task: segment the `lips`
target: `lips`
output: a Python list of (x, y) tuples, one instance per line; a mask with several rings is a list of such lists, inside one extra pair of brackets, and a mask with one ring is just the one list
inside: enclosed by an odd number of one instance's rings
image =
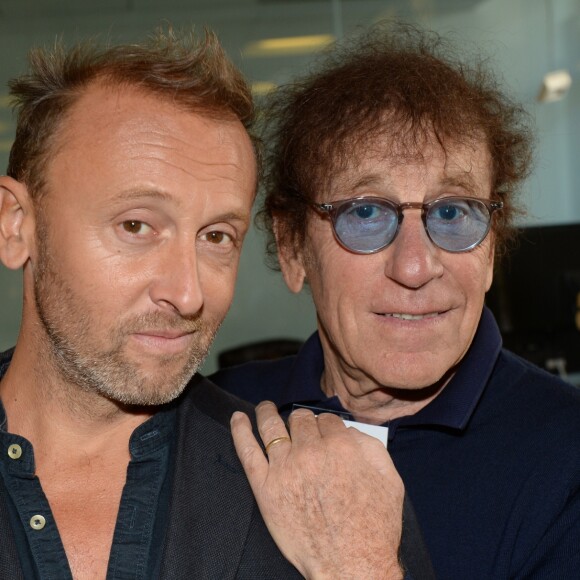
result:
[(395, 318), (405, 320), (421, 320), (425, 319), (434, 318), (440, 315), (440, 312), (431, 312), (423, 314), (401, 313), (387, 313), (383, 314), (383, 316)]
[(446, 315), (454, 308), (432, 309), (426, 309), (419, 311), (415, 309), (411, 311), (390, 311), (380, 310), (374, 311), (374, 314), (384, 319), (391, 319), (406, 322), (416, 322), (433, 320)]
[(144, 348), (148, 351), (154, 354), (176, 355), (187, 351), (190, 347), (195, 336), (195, 332), (185, 332), (182, 330), (147, 330), (130, 334), (137, 344), (142, 345), (138, 348)]
[(137, 334), (153, 338), (172, 339), (177, 339), (192, 333), (190, 332), (179, 330), (170, 330), (147, 330), (139, 331)]

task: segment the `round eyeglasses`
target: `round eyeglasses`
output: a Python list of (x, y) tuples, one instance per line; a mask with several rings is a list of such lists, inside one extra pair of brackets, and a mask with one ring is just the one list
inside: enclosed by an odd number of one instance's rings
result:
[(331, 203), (309, 203), (318, 211), (329, 215), (336, 239), (346, 249), (358, 254), (369, 254), (377, 252), (389, 246), (396, 237), (404, 217), (404, 209), (420, 209), (424, 226), (430, 240), (438, 247), (446, 251), (455, 253), (469, 251), (481, 244), (490, 230), (492, 213), (503, 208), (502, 202), (469, 197), (447, 197), (434, 200), (427, 203), (411, 202), (398, 204), (388, 199), (376, 197), (359, 197)]

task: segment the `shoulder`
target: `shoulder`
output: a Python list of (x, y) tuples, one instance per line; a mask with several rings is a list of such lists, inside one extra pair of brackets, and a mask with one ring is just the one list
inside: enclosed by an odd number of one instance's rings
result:
[(212, 381), (197, 373), (188, 384), (183, 394), (177, 402), (179, 414), (184, 415), (195, 413), (200, 413), (215, 424), (227, 429), (228, 433), (230, 429), (229, 425), (232, 414), (237, 411), (241, 411), (249, 415), (252, 420), (254, 416), (254, 405), (219, 387)]
[(231, 394), (256, 404), (264, 399), (277, 400), (276, 393), (284, 386), (285, 380), (291, 375), (297, 356), (289, 356), (272, 361), (261, 361), (251, 362), (228, 368), (222, 369), (211, 375), (209, 379)]
[(11, 361), (14, 352), (14, 348), (10, 349), (0, 353), (0, 378), (3, 376)]
[(14, 352), (15, 348), (13, 347), (1, 352), (0, 353), (0, 364), (3, 364), (9, 362)]
[(580, 446), (580, 389), (545, 371), (508, 351), (502, 350), (481, 403), (485, 411), (480, 415), (497, 430), (505, 435), (505, 440), (514, 443), (518, 440), (525, 449), (535, 445), (539, 452), (545, 452), (548, 446), (558, 457), (570, 453), (572, 448)]
[(173, 459), (171, 502), (164, 554), (164, 578), (300, 578), (298, 572), (282, 555), (268, 532), (256, 504), (249, 484), (235, 451), (229, 425), (231, 414), (236, 411), (246, 412), (253, 421), (253, 406), (224, 391), (200, 375), (195, 375), (180, 398), (175, 401), (177, 412), (177, 435)]
[(471, 466), (469, 470), (473, 473), (485, 466), (493, 465), (496, 472), (509, 474), (510, 482), (534, 480), (537, 476), (544, 481), (553, 476), (560, 481), (552, 482), (566, 494), (566, 488), (580, 485), (580, 456), (577, 451), (580, 446), (580, 389), (559, 379), (508, 351), (502, 350), (495, 365), (493, 372), (461, 438), (455, 440), (448, 450), (463, 458), (457, 469), (466, 470), (465, 461)]
[(502, 385), (502, 390), (506, 396), (517, 399), (526, 406), (542, 405), (545, 411), (549, 408), (557, 408), (568, 409), (573, 413), (580, 411), (580, 389), (571, 384), (504, 349), (500, 354), (492, 379), (494, 383)]

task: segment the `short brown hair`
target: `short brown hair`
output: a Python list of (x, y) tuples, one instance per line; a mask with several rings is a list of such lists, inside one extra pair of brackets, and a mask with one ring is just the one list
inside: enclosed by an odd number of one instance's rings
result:
[(334, 175), (356, 162), (374, 138), (387, 134), (393, 145), (392, 151), (380, 152), (386, 155), (396, 155), (404, 164), (406, 156), (419, 156), (426, 139), (434, 135), (443, 148), (450, 143), (470, 143), (484, 140), (492, 157), (492, 198), (504, 201), (504, 210), (495, 215), (494, 228), (497, 250), (501, 250), (512, 235), (514, 215), (520, 212), (514, 199), (518, 186), (530, 171), (534, 139), (530, 118), (521, 105), (512, 102), (500, 88), (499, 83), (479, 57), (471, 65), (456, 56), (457, 51), (449, 42), (438, 35), (410, 25), (383, 23), (361, 36), (334, 48), (314, 71), (297, 82), (282, 88), (274, 94), (266, 115), (268, 126), (266, 140), (270, 145), (267, 168), (265, 200), (258, 218), (269, 234), (268, 247), (270, 257), (275, 257), (276, 247), (272, 229), (273, 219), (277, 220), (282, 244), (298, 250), (304, 241), (307, 221), (307, 206), (300, 198), (313, 199), (325, 193)]
[(16, 137), (11, 150), (7, 172), (14, 179), (26, 183), (33, 198), (37, 199), (43, 194), (45, 170), (62, 123), (71, 108), (90, 84), (97, 81), (119, 86), (132, 86), (195, 112), (200, 112), (216, 119), (238, 118), (250, 133), (254, 118), (254, 110), (251, 92), (243, 77), (226, 55), (215, 35), (207, 30), (199, 41), (192, 32), (175, 33), (172, 29), (159, 29), (143, 44), (100, 46), (93, 40), (81, 43), (68, 50), (58, 41), (52, 49), (34, 48), (29, 54), (30, 71), (9, 83), (17, 119)]

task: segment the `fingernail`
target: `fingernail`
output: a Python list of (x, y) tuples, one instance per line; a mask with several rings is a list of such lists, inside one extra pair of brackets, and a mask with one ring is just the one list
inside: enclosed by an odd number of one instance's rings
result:
[(235, 411), (232, 415), (230, 421), (231, 424), (239, 420), (242, 414), (240, 411)]

